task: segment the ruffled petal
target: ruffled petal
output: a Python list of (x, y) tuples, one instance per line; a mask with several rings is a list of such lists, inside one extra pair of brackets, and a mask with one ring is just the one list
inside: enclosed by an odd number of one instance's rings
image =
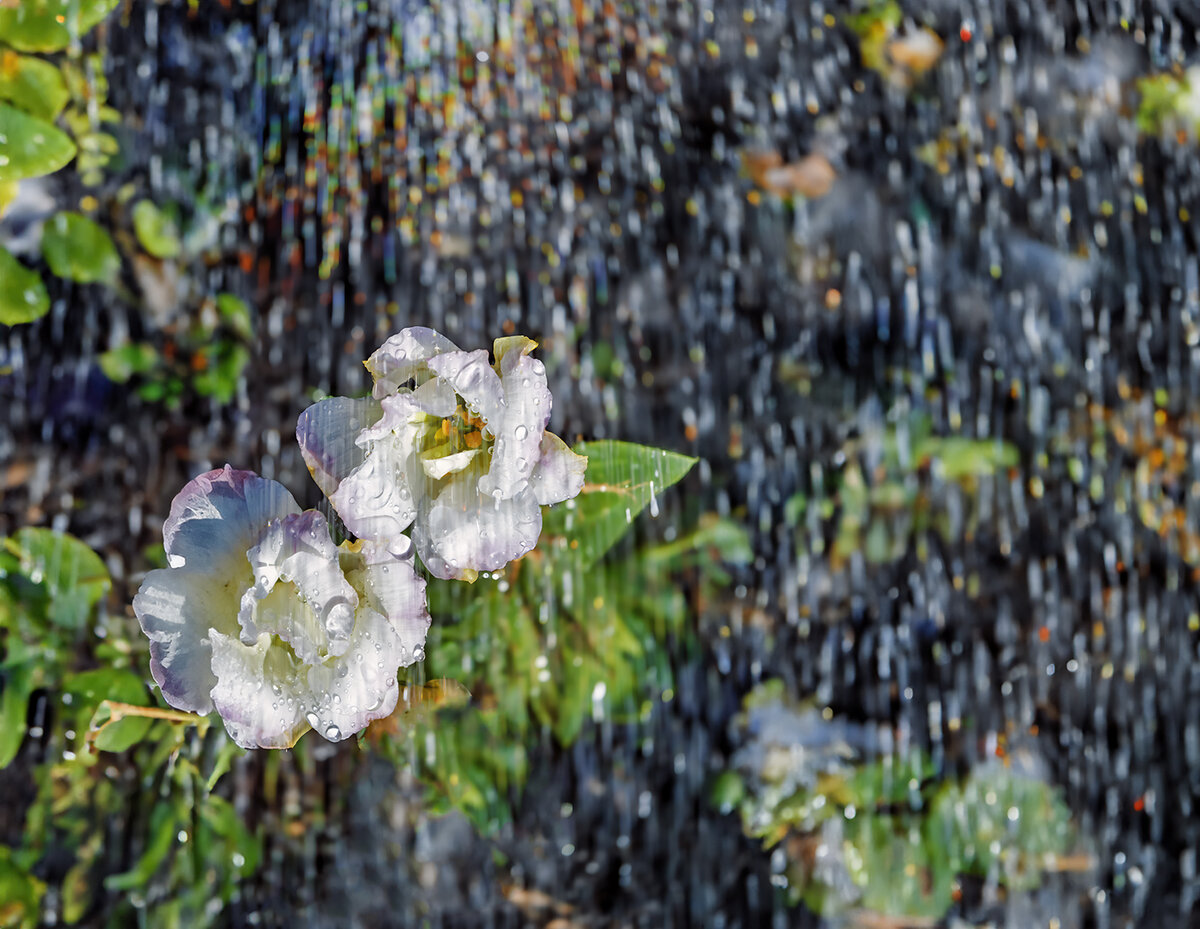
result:
[(409, 526), (416, 514), (416, 507), (406, 474), (406, 462), (409, 452), (396, 437), (386, 437), (373, 442), (364, 462), (346, 478), (329, 498), (348, 530), (361, 538), (389, 538), (400, 534)]
[(272, 519), (300, 512), (299, 507), (283, 485), (248, 471), (234, 470), (228, 466), (200, 475), (187, 484), (174, 498), (169, 516), (163, 527), (164, 545), (170, 567), (187, 566), (220, 578), (231, 577), (245, 562), (245, 552), (255, 543), (263, 526)]
[(395, 392), (410, 379), (414, 378), (431, 358), (443, 353), (457, 351), (457, 346), (439, 333), (425, 327), (409, 327), (393, 335), (368, 358), (365, 364), (375, 381), (373, 396), (378, 399)]
[(211, 635), (212, 645), (211, 672), (217, 681), (212, 691), (212, 702), (223, 720), (230, 737), (242, 748), (290, 748), (311, 726), (306, 703), (311, 697), (303, 664), (287, 646), (264, 633), (251, 644), (245, 644), (235, 636), (224, 635), (214, 630)]
[(524, 490), (539, 458), (539, 446), (551, 412), (552, 400), (542, 362), (529, 356), (536, 343), (524, 337), (512, 337), (496, 341), (495, 348), (504, 398), (504, 404), (497, 419), (491, 426), (496, 438), (491, 466), (487, 474), (480, 480), (480, 489), (484, 494), (509, 498)]
[(296, 433), (301, 452), (309, 471), (324, 494), (330, 495), (336, 491), (340, 483), (362, 463), (366, 453), (354, 442), (359, 433), (381, 418), (382, 408), (379, 402), (370, 398), (358, 398), (333, 397), (315, 403), (303, 411), (298, 419)]
[(466, 402), (468, 409), (489, 424), (497, 423), (502, 415), (504, 401), (502, 384), (499, 376), (489, 363), (487, 351), (483, 349), (471, 352), (455, 351), (441, 354), (429, 360), (428, 366), (438, 376), (446, 379), (457, 393)]
[(400, 640), (400, 667), (423, 659), (426, 636), (431, 623), (426, 603), (425, 582), (415, 571), (412, 545), (406, 537), (401, 537), (403, 544), (392, 543), (362, 542), (360, 552), (361, 566), (358, 572), (347, 572), (351, 580), (355, 584), (367, 606), (386, 617)]
[(301, 660), (311, 664), (345, 652), (353, 625), (359, 597), (344, 575), (324, 517), (318, 511), (311, 510), (275, 521), (267, 526), (258, 544), (247, 553), (255, 583), (242, 597), (238, 618), (242, 628), (242, 641), (249, 645), (264, 631), (277, 635), (291, 646)]
[(330, 741), (340, 741), (361, 730), (372, 720), (388, 716), (395, 707), (398, 696), (396, 672), (403, 660), (400, 637), (383, 615), (367, 607), (360, 607), (347, 653), (337, 660), (311, 666), (306, 669), (306, 680), (310, 701), (307, 720), (317, 732)]
[(533, 491), (540, 505), (549, 505), (573, 498), (580, 492), (584, 483), (588, 459), (572, 451), (560, 437), (546, 431), (543, 436), (539, 449), (539, 458), (530, 478), (529, 486)]
[[(212, 710), (210, 693), (216, 681), (211, 669), (210, 626), (216, 622), (230, 632), (236, 632), (237, 598), (242, 588), (234, 577), (230, 583), (214, 583), (210, 574), (189, 568), (157, 569), (148, 573), (133, 601), (133, 607), (142, 628), (150, 641), (150, 666), (152, 675), (169, 704), (183, 711), (206, 714)], [(248, 564), (240, 574), (247, 584), (250, 576)]]
[(473, 580), (476, 572), (495, 570), (532, 549), (540, 535), (542, 522), (541, 512), (532, 490), (526, 489), (511, 499), (498, 499), (480, 494), (477, 485), (478, 480), (469, 470), (449, 480), (449, 485), (428, 507), (427, 512), (414, 523), (413, 540), (423, 564), (435, 576), (446, 579)]

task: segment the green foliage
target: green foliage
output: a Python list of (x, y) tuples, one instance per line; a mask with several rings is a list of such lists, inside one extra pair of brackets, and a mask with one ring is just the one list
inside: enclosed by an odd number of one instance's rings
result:
[(8, 929), (33, 929), (40, 924), (39, 913), (40, 902), (45, 892), (45, 885), (34, 877), (16, 861), (10, 849), (0, 845), (0, 925)]
[(30, 52), (53, 52), (65, 50), (101, 21), (117, 6), (118, 0), (21, 0), (14, 7), (10, 5), (0, 6), (0, 36), (14, 48)]
[(1194, 112), (1190, 112), (1187, 104), (1193, 92), (1191, 80), (1195, 75), (1190, 71), (1184, 75), (1164, 73), (1150, 75), (1138, 78), (1137, 87), (1141, 96), (1136, 113), (1136, 124), (1141, 132), (1151, 135), (1163, 135), (1171, 132), (1182, 131), (1195, 136), (1200, 128), (1200, 120)]
[(571, 503), (547, 512), (542, 545), (500, 576), (480, 578), (474, 585), (434, 580), (428, 586), (431, 613), (437, 618), (429, 633), (427, 673), (461, 680), (473, 696), (472, 705), (441, 710), (433, 722), (416, 727), (412, 740), (393, 740), (387, 749), (397, 758), (414, 758), (419, 774), (430, 787), (434, 809), (458, 809), (486, 833), (508, 819), (510, 795), (524, 784), (527, 766), (525, 746), (541, 732), (565, 746), (575, 741), (589, 720), (641, 718), (671, 686), (672, 676), (664, 645), (672, 637), (684, 637), (694, 607), (680, 590), (679, 579), (690, 577), (700, 597), (729, 582), (721, 562), (743, 563), (751, 557), (744, 530), (711, 516), (681, 538), (643, 546), (619, 559), (597, 560), (631, 529), (632, 518), (686, 473), (694, 459), (626, 443), (604, 442), (581, 445), (575, 451), (589, 456), (588, 485), (564, 520), (560, 515)]
[(181, 251), (181, 243), (177, 227), (173, 219), (149, 200), (141, 200), (132, 209), (132, 218), (137, 239), (148, 254), (159, 259), (177, 258)]
[[(243, 876), (255, 869), (262, 855), (259, 838), (245, 827), (228, 801), (211, 793), (240, 751), (220, 729), (210, 729), (207, 719), (153, 706), (144, 677), (130, 667), (133, 643), (121, 634), (123, 626), (96, 615), (111, 583), (102, 559), (78, 539), (45, 529), (25, 528), (0, 544), (0, 767), (15, 759), (26, 733), (29, 699), (39, 690), (52, 705), (45, 718), (45, 762), (32, 769), (38, 795), (25, 814), (24, 840), (16, 850), (0, 846), (0, 926), (42, 925), (39, 902), (48, 889), (28, 874), (45, 856), (73, 862), (52, 888), (58, 922), (73, 924), (96, 912), (108, 913), (113, 925), (207, 926), (215, 920)], [(90, 633), (100, 625), (106, 634), (98, 641)], [(124, 860), (129, 869), (114, 874)]]
[(86, 545), (71, 536), (44, 529), (26, 528), (4, 541), (0, 551), (0, 631), (4, 632), (1, 666), (5, 682), (0, 697), (0, 768), (9, 764), (15, 756), (25, 735), (29, 699), (35, 690), (60, 686), (65, 672), (75, 658), (75, 644), (95, 606), (108, 590), (111, 582), (102, 561)]
[(111, 238), (104, 228), (81, 214), (73, 212), (61, 212), (45, 225), (42, 246), (43, 254), (52, 272), (61, 277), (81, 283), (95, 283), (114, 284), (120, 272), (120, 257)]
[[(941, 495), (930, 492), (930, 479), (951, 484), (972, 500), (981, 482), (1018, 465), (1018, 450), (1010, 443), (989, 439), (934, 435), (928, 416), (907, 417), (904, 430), (889, 428), (874, 451), (879, 452), (879, 465), (869, 472), (860, 458), (865, 443), (858, 439), (842, 448), (845, 463), (829, 483), (812, 496), (798, 492), (784, 505), (787, 524), (800, 528), (820, 528), (814, 535), (816, 554), (823, 554), (826, 529), (832, 532), (834, 540), (828, 555), (836, 567), (858, 551), (868, 563), (886, 563), (902, 556), (910, 544), (924, 545), (931, 530), (949, 539), (953, 534)], [(975, 513), (968, 505), (966, 531), (974, 531)]]
[(0, 98), (10, 101), (17, 107), (38, 118), (53, 121), (66, 104), (70, 96), (60, 70), (50, 63), (40, 58), (4, 50), (0, 52)]
[(0, 181), (15, 181), (52, 173), (64, 167), (76, 155), (76, 146), (67, 135), (51, 123), (24, 112), (6, 103), (0, 103), (0, 136), (7, 141), (0, 149)]
[(162, 402), (171, 408), (177, 408), (182, 402), (188, 383), (199, 396), (212, 397), (223, 404), (232, 401), (251, 356), (248, 344), (254, 336), (251, 312), (243, 300), (229, 293), (222, 293), (204, 307), (193, 325), (177, 336), (169, 351), (160, 351), (150, 342), (124, 343), (108, 350), (100, 356), (99, 363), (104, 374), (116, 383), (132, 382), (141, 398), (154, 402)]
[(129, 343), (102, 353), (97, 359), (103, 373), (115, 383), (124, 383), (137, 374), (145, 374), (153, 370), (159, 362), (159, 354), (152, 344), (144, 343)]
[(0, 246), (0, 323), (11, 326), (32, 321), (44, 315), (49, 311), (50, 301), (44, 284), (37, 273), (27, 268), (6, 249)]
[[(779, 681), (770, 681), (746, 695), (736, 729), (745, 737), (731, 768), (714, 778), (709, 800), (724, 812), (739, 811), (745, 833), (762, 839), (768, 848), (781, 843), (789, 858), (787, 874), (790, 899), (829, 917), (851, 905), (893, 917), (938, 920), (951, 906), (954, 876), (975, 874), (1014, 889), (1033, 889), (1058, 856), (1065, 854), (1074, 840), (1069, 813), (1056, 790), (1032, 775), (996, 762), (977, 767), (963, 780), (943, 779), (924, 753), (871, 757), (857, 741), (853, 724), (820, 715), (814, 708), (789, 701)], [(751, 725), (750, 714), (759, 709), (772, 721), (767, 727)], [(818, 867), (811, 850), (816, 842), (826, 847), (825, 862)]]
[(695, 463), (696, 459), (673, 452), (617, 441), (582, 442), (575, 451), (588, 457), (584, 491), (569, 505), (550, 511), (545, 518), (543, 533), (552, 541), (557, 537), (559, 550), (565, 544), (570, 547), (566, 553), (556, 551), (556, 557), (566, 556), (582, 569), (592, 565), (626, 534), (633, 519), (647, 507), (656, 508), (656, 495), (682, 478)]

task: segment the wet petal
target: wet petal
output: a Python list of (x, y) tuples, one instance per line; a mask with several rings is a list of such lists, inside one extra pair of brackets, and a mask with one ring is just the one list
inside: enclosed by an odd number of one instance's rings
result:
[(412, 544), (404, 537), (404, 545), (364, 542), (361, 549), (363, 564), (360, 575), (350, 574), (352, 581), (357, 583), (361, 596), (370, 608), (385, 616), (398, 636), (400, 644), (400, 666), (406, 666), (423, 658), (426, 635), (431, 622), (426, 603), (425, 582), (415, 571)]
[(243, 596), (238, 618), (242, 628), (242, 642), (249, 644), (262, 632), (273, 633), (288, 643), (304, 662), (313, 663), (344, 653), (353, 625), (358, 596), (344, 575), (324, 517), (318, 511), (311, 510), (270, 523), (258, 544), (247, 553), (255, 583)]
[(412, 393), (412, 400), (420, 410), (429, 415), (441, 418), (452, 416), (457, 410), (457, 397), (453, 389), (448, 382), (440, 378), (432, 378)]
[(424, 566), (434, 575), (441, 578), (473, 579), (474, 572), (495, 570), (532, 549), (540, 534), (542, 521), (540, 509), (532, 490), (527, 489), (511, 499), (501, 499), (482, 495), (476, 487), (477, 481), (470, 470), (450, 480), (450, 485), (429, 505), (427, 513), (414, 524), (413, 540)]
[(362, 463), (366, 453), (354, 442), (359, 433), (380, 419), (383, 410), (378, 401), (368, 398), (353, 399), (342, 397), (332, 397), (309, 406), (298, 418), (296, 433), (300, 449), (309, 470), (322, 492), (328, 496), (335, 492), (340, 482)]
[(522, 337), (512, 337), (495, 342), (504, 399), (504, 404), (497, 419), (491, 425), (496, 438), (490, 470), (480, 483), (480, 489), (485, 495), (499, 493), (502, 498), (512, 497), (526, 487), (530, 476), (540, 457), (539, 446), (551, 413), (552, 401), (542, 362), (527, 355), (537, 344)]
[(358, 613), (347, 653), (337, 660), (311, 666), (306, 669), (306, 685), (310, 698), (308, 723), (329, 741), (338, 741), (349, 737), (363, 728), (372, 720), (390, 715), (398, 698), (396, 671), (403, 661), (400, 637), (386, 618), (369, 607), (361, 607)]
[(472, 352), (453, 351), (439, 355), (429, 361), (429, 368), (439, 376), (446, 379), (472, 412), (480, 416), (489, 424), (498, 421), (502, 415), (503, 390), (500, 378), (489, 362), (487, 351), (482, 349)]
[[(237, 600), (242, 588), (236, 584), (214, 584), (210, 574), (190, 568), (157, 569), (148, 573), (133, 601), (133, 607), (144, 632), (150, 640), (150, 670), (168, 703), (181, 710), (205, 714), (212, 711), (210, 693), (216, 681), (211, 670), (210, 625), (220, 624), (230, 633), (236, 632)], [(248, 584), (250, 577), (248, 564), (241, 573)]]
[(200, 475), (187, 484), (174, 498), (169, 516), (163, 527), (164, 546), (171, 567), (189, 566), (217, 577), (228, 577), (236, 573), (244, 562), (246, 550), (256, 541), (263, 526), (272, 519), (301, 511), (299, 507), (283, 485), (263, 478), (253, 472), (236, 470), (226, 467)]
[(468, 467), (479, 453), (479, 450), (466, 450), (464, 451), (435, 458), (427, 457), (422, 459), (422, 466), (426, 475), (434, 480), (441, 480), (449, 474), (459, 472)]
[(392, 336), (372, 354), (365, 364), (375, 381), (373, 396), (378, 399), (395, 392), (403, 384), (418, 374), (429, 360), (442, 353), (457, 351), (457, 346), (443, 336), (430, 329), (422, 327), (409, 327)]
[(588, 459), (572, 451), (560, 437), (546, 431), (543, 436), (539, 449), (539, 458), (530, 478), (530, 487), (541, 505), (553, 504), (575, 497), (581, 490), (584, 482)]
[(406, 473), (406, 460), (409, 452), (396, 438), (388, 437), (373, 442), (365, 461), (342, 482), (330, 500), (349, 531), (362, 538), (386, 538), (399, 535), (410, 525), (416, 513), (416, 508)]
[(306, 716), (306, 700), (310, 697), (303, 665), (287, 646), (265, 633), (248, 645), (233, 637), (214, 631), (211, 636), (212, 648), (211, 672), (217, 681), (212, 691), (212, 702), (223, 720), (230, 737), (242, 748), (290, 748), (311, 726)]

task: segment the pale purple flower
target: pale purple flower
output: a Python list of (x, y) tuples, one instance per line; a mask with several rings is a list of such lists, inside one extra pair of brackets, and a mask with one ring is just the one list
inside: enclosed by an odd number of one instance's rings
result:
[(298, 421), (297, 438), (311, 473), (351, 532), (363, 539), (394, 540), (411, 525), (413, 540), (424, 566), (437, 577), (473, 580), (479, 571), (495, 570), (534, 548), (542, 528), (541, 506), (568, 500), (581, 490), (587, 459), (572, 452), (560, 438), (546, 431), (553, 403), (542, 363), (529, 355), (537, 343), (520, 335), (494, 341), (492, 362), (486, 350), (465, 352), (431, 329), (413, 327), (391, 336), (365, 363), (375, 381), (371, 399), (330, 398), (307, 408)]
[(316, 511), (301, 511), (284, 486), (253, 473), (225, 468), (197, 476), (177, 494), (162, 533), (169, 567), (148, 573), (132, 605), (151, 644), (151, 672), (170, 705), (203, 715), (216, 708), (233, 740), (243, 747), (288, 748), (311, 727), (331, 741), (343, 740), (392, 711), (398, 698), (397, 669), (422, 658), (429, 621), (422, 580), (414, 572), (412, 550), (407, 540), (334, 544), (323, 516)]

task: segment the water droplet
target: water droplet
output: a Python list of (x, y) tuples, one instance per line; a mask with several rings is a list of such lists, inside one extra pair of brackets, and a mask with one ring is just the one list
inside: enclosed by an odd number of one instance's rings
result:
[(423, 661), (425, 658), (425, 651), (423, 647), (419, 645), (413, 648), (413, 657), (415, 661)]
[(319, 726), (319, 719), (316, 714), (312, 712), (308, 712), (306, 715), (306, 719), (311, 727), (316, 728)]
[(519, 441), (525, 439), (528, 434), (528, 430), (526, 426), (522, 424), (520, 424), (515, 427), (514, 434), (515, 438)]
[(339, 727), (331, 723), (325, 730), (324, 735), (327, 740), (332, 741), (339, 741), (342, 735)]

